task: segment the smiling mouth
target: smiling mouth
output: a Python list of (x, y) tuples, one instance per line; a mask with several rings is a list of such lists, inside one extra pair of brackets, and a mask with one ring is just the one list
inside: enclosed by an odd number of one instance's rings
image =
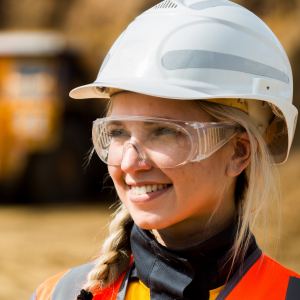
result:
[(144, 185), (139, 187), (131, 186), (131, 188), (132, 192), (136, 195), (141, 195), (150, 193), (155, 192), (158, 190), (162, 190), (172, 185), (170, 184), (154, 184), (152, 185)]

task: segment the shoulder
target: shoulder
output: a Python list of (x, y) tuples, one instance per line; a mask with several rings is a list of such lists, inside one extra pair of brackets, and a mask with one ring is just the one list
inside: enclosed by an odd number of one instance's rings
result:
[(268, 256), (262, 253), (260, 249), (256, 249), (247, 259), (241, 267), (231, 278), (225, 286), (218, 297), (221, 300), (232, 300), (241, 299), (248, 300), (253, 299), (260, 300), (264, 299), (281, 300), (300, 300), (300, 275), (286, 268)]
[(285, 267), (267, 255), (263, 254), (262, 257), (263, 261), (262, 262), (265, 267), (269, 268), (277, 273), (278, 272), (285, 275), (286, 276), (291, 276), (295, 277), (300, 278), (300, 275), (293, 271)]
[(300, 299), (300, 275), (293, 271), (286, 268), (265, 254), (264, 257), (262, 268), (265, 269), (266, 277), (269, 278), (270, 282), (273, 286), (276, 286), (276, 290), (279, 289), (283, 290), (286, 300), (295, 300)]
[(237, 290), (243, 290), (243, 292), (254, 297), (254, 299), (276, 299), (295, 300), (300, 299), (300, 275), (286, 268), (268, 256), (263, 253), (246, 273), (238, 285), (239, 289)]
[(91, 271), (94, 266), (94, 261), (80, 266), (75, 267), (60, 273), (48, 279), (38, 287), (36, 291), (32, 295), (30, 299), (31, 300), (75, 300), (87, 278), (88, 273)]

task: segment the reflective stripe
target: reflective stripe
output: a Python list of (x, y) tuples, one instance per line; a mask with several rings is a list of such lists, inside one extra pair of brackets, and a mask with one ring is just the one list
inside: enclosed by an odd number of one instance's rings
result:
[[(236, 285), (236, 278), (232, 277), (219, 295), (215, 300), (234, 300), (249, 299), (262, 300), (266, 299), (279, 300), (298, 300), (300, 297), (294, 298), (294, 296), (300, 295), (300, 290), (299, 281), (294, 283), (291, 295), (293, 297), (289, 299), (287, 294), (288, 286), (291, 276), (299, 278), (299, 275), (292, 271), (287, 269), (266, 255), (262, 255), (250, 269), (246, 274), (242, 274), (242, 278), (237, 278), (238, 282)], [(240, 269), (233, 275), (240, 274)], [(233, 290), (230, 286), (234, 286)]]
[(51, 300), (72, 300), (76, 299), (82, 288), (83, 283), (85, 282), (87, 278), (87, 274), (91, 271), (94, 266), (94, 262), (90, 263), (73, 268), (58, 281), (54, 289), (53, 293), (51, 297)]
[(173, 70), (195, 68), (221, 69), (241, 72), (268, 77), (282, 81), (289, 84), (289, 79), (288, 75), (281, 71), (275, 68), (269, 66), (249, 59), (234, 55), (221, 53), (202, 50), (173, 50), (175, 51), (170, 51), (164, 54), (161, 61), (164, 68), (168, 70)]
[(124, 300), (128, 284), (130, 273), (131, 275), (131, 271), (134, 264), (134, 262), (133, 262), (128, 269), (122, 281), (122, 283), (118, 292), (117, 299), (115, 300)]
[(195, 3), (190, 5), (189, 8), (196, 10), (202, 10), (213, 7), (222, 6), (233, 6), (243, 8), (243, 7), (239, 5), (229, 1), (215, 0), (209, 0), (207, 1), (203, 1)]
[(239, 270), (236, 271), (222, 290), (216, 299), (217, 300), (225, 300), (227, 297), (231, 292), (238, 284), (244, 277), (247, 272), (249, 271), (262, 255), (262, 252), (258, 247), (246, 260), (242, 265)]
[(39, 300), (50, 300), (51, 298), (51, 296), (56, 285), (62, 277), (66, 275), (70, 270), (66, 270), (56, 275), (49, 278), (42, 284), (37, 288), (36, 293), (36, 299)]
[(95, 293), (94, 296), (93, 300), (124, 300), (127, 287), (128, 283), (128, 279), (130, 275), (131, 269), (132, 267), (133, 257), (131, 254), (131, 259), (130, 264), (125, 272), (121, 275), (119, 277), (112, 285), (106, 288)]
[(285, 300), (299, 300), (300, 298), (300, 279), (296, 277), (292, 277), (292, 275), (289, 280), (288, 287), (287, 291), (286, 298)]
[(36, 291), (31, 295), (30, 300), (36, 300)]
[(110, 58), (110, 53), (108, 53), (105, 58), (103, 62), (99, 71), (99, 73), (101, 73), (107, 64)]

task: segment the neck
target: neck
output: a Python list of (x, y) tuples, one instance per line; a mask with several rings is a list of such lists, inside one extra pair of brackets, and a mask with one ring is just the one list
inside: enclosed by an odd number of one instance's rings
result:
[(152, 230), (152, 233), (157, 242), (166, 247), (172, 249), (183, 249), (195, 246), (200, 244), (214, 236), (220, 232), (224, 230), (234, 223), (235, 217), (235, 211), (232, 211), (232, 213), (228, 214), (226, 218), (221, 218), (215, 215), (213, 219), (217, 221), (210, 220), (210, 218), (191, 218), (163, 229), (156, 229)]
[[(244, 253), (234, 261), (230, 251), (234, 244), (236, 231), (239, 224), (235, 223), (212, 238), (194, 247), (188, 247), (184, 249), (172, 249), (163, 247), (150, 236), (147, 230), (142, 229), (135, 224), (133, 226), (130, 239), (132, 252), (135, 263), (133, 266), (132, 278), (139, 278), (151, 291), (151, 297), (160, 300), (163, 294), (168, 299), (209, 299), (210, 290), (218, 288), (226, 283), (232, 274), (236, 273), (241, 264), (246, 259), (258, 248), (252, 235), (249, 244)], [(173, 242), (170, 247), (176, 247)]]

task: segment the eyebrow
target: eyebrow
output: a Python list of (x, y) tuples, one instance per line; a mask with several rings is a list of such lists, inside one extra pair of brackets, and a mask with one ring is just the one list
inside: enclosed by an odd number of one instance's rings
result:
[[(123, 126), (125, 125), (124, 122), (129, 121), (140, 121), (140, 122), (143, 120), (121, 120), (123, 121), (115, 120), (110, 120), (108, 123), (108, 125)], [(155, 124), (156, 122), (147, 121), (143, 121), (143, 124), (146, 125), (151, 126)], [(167, 117), (159, 117), (162, 118), (171, 120), (173, 120)]]
[(108, 125), (112, 125), (121, 126), (123, 125), (124, 127), (124, 123), (121, 121), (114, 120), (110, 120), (109, 122), (108, 120)]
[[(115, 121), (110, 121), (109, 120), (108, 125), (112, 126), (125, 127), (126, 127), (126, 123), (125, 125), (123, 121), (119, 121), (113, 120)], [(142, 122), (144, 126), (153, 126), (155, 123), (156, 122), (152, 122), (144, 121)], [(128, 121), (127, 119), (125, 122)], [(138, 120), (133, 120), (136, 121)]]

